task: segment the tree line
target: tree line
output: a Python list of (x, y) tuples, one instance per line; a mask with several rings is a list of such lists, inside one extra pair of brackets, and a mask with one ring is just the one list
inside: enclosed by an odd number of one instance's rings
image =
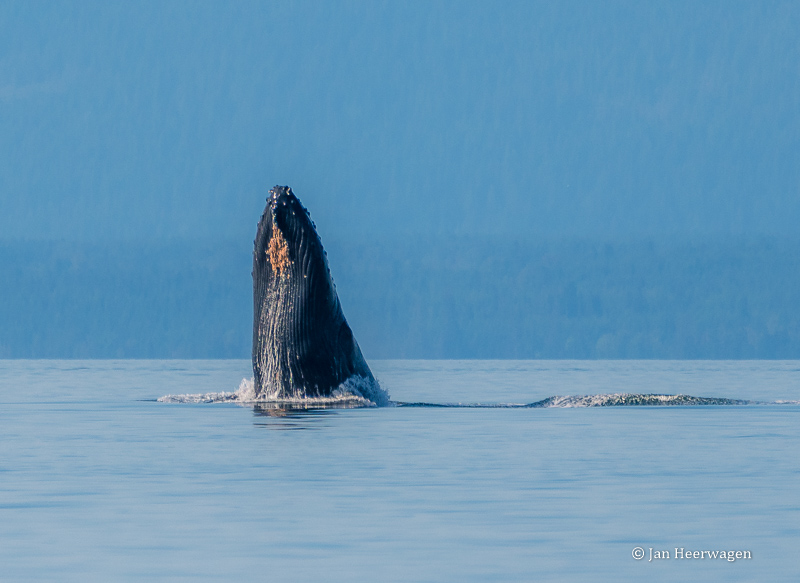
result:
[[(375, 240), (368, 242), (331, 241), (327, 246), (331, 269), (347, 317), (366, 358), (636, 358), (699, 359), (800, 358), (800, 241), (770, 238), (722, 238), (702, 240), (519, 240), (476, 235), (455, 238), (439, 237)], [(0, 358), (249, 358), (252, 330), (251, 249), (232, 242), (85, 243), (46, 241), (0, 242)]]

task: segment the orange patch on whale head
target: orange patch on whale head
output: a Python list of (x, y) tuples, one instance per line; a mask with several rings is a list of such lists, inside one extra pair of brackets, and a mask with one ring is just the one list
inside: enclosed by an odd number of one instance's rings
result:
[(272, 233), (267, 251), (267, 257), (276, 273), (280, 275), (285, 271), (287, 271), (290, 264), (288, 246), (286, 241), (281, 232), (273, 222)]

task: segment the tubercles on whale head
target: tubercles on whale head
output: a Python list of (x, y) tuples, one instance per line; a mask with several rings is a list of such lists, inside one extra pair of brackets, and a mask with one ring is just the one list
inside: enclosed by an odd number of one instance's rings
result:
[(285, 186), (276, 186), (269, 191), (270, 195), (267, 199), (267, 207), (269, 208), (273, 221), (280, 221), (285, 218), (287, 214), (296, 215), (298, 210), (302, 210), (303, 214), (308, 214), (306, 210), (292, 191), (291, 187)]
[(265, 259), (274, 275), (280, 277), (289, 275), (299, 252), (299, 246), (306, 242), (310, 231), (313, 231), (313, 224), (306, 209), (288, 186), (275, 186), (270, 190), (265, 211), (261, 221), (262, 228), (259, 229), (261, 241), (256, 241), (256, 252), (261, 254), (257, 262)]
[(308, 211), (297, 197), (289, 186), (281, 186), (277, 185), (269, 191), (269, 196), (267, 199), (267, 205), (273, 222), (282, 230), (290, 226), (289, 223), (294, 223), (299, 220), (303, 228), (310, 228), (315, 231), (316, 226)]
[(274, 210), (279, 204), (285, 204), (290, 200), (297, 200), (293, 193), (291, 188), (287, 186), (281, 186), (277, 185), (271, 189), (270, 189), (267, 201), (270, 207)]

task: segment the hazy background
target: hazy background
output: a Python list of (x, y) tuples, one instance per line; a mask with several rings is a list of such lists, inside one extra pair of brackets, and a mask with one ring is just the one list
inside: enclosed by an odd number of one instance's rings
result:
[(800, 4), (796, 2), (335, 2), (47, 2), (0, 2), (0, 357), (249, 357), (251, 337), (251, 253), (256, 224), (272, 184), (290, 184), (308, 208), (326, 245), (344, 309), (367, 358), (415, 357), (424, 358), (800, 358)]

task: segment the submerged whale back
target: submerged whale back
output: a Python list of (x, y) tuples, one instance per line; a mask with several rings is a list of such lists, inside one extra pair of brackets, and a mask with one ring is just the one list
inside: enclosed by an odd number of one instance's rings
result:
[(252, 360), (256, 395), (273, 398), (287, 398), (329, 395), (350, 378), (370, 383), (376, 383), (342, 311), (322, 244), (307, 211), (289, 188), (276, 186), (271, 192), (266, 208), (259, 223), (254, 246), (253, 269), (254, 312)]

